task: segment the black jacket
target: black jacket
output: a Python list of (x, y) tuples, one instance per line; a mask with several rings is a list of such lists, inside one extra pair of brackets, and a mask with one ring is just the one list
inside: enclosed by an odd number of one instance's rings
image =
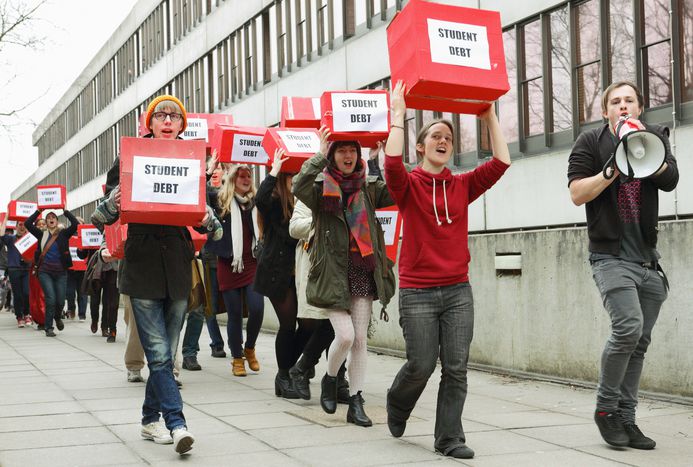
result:
[(281, 204), (279, 198), (273, 196), (273, 191), (278, 180), (269, 173), (259, 187), (256, 197), (256, 204), (259, 212), (263, 218), (263, 240), (264, 246), (258, 262), (254, 285), (254, 289), (259, 293), (270, 298), (283, 299), (294, 281), (295, 259), (295, 250), (298, 241), (289, 235), (289, 220), (284, 220)]
[[(69, 210), (64, 210), (64, 214), (70, 222), (69, 226), (59, 232), (56, 242), (59, 251), (61, 264), (66, 271), (73, 265), (69, 247), (69, 239), (76, 233), (79, 222)], [(36, 227), (35, 223), (40, 211), (38, 210), (25, 220), (25, 226), (30, 233), (39, 240), (35, 256), (36, 262), (42, 253), (42, 249), (50, 237), (49, 231), (43, 231)]]
[[(590, 252), (618, 255), (620, 251), (623, 229), (618, 211), (617, 197), (621, 180), (616, 180), (595, 199), (585, 204)], [(666, 153), (665, 160), (668, 166), (666, 170), (657, 177), (642, 179), (641, 190), (641, 219), (640, 224), (643, 237), (648, 246), (656, 249), (657, 241), (658, 201), (658, 190), (671, 191), (675, 189), (679, 178), (676, 160), (672, 154), (668, 140), (669, 131), (666, 127), (645, 124), (646, 128), (661, 135), (666, 144)], [(609, 129), (608, 123), (599, 128), (584, 132), (578, 137), (569, 157), (568, 177), (569, 186), (572, 181), (593, 176), (600, 173), (616, 147), (616, 142)]]

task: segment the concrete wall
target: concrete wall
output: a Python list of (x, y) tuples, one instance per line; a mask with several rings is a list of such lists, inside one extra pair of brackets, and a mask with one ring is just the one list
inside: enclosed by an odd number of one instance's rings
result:
[[(471, 362), (509, 370), (535, 373), (567, 379), (596, 382), (602, 350), (609, 333), (609, 320), (592, 277), (587, 258), (587, 235), (584, 227), (470, 236), (471, 263), (470, 276), (475, 298), (475, 335), (471, 352)], [(693, 220), (660, 222), (659, 252), (671, 286), (670, 294), (661, 311), (647, 355), (641, 389), (675, 395), (693, 397), (693, 288), (690, 270), (690, 253), (693, 249)], [(375, 335), (369, 342), (369, 346), (394, 351), (404, 351), (404, 343), (398, 321), (398, 295), (387, 309), (391, 320), (387, 323), (378, 320), (380, 305), (374, 304)], [(495, 254), (514, 252), (522, 254), (522, 274), (497, 277), (494, 265)], [(264, 327), (274, 331), (278, 325), (271, 305), (267, 300)]]

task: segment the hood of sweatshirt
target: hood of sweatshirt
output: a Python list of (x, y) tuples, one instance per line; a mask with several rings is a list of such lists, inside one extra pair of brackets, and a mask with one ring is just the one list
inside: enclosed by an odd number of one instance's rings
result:
[[(432, 204), (436, 221), (439, 226), (446, 222), (448, 225), (452, 223), (449, 212), (447, 191), (454, 179), (451, 171), (446, 167), (438, 174), (434, 174), (426, 171), (418, 165), (411, 173), (412, 177), (426, 187), (426, 191), (430, 191), (431, 195), (430, 200)], [(441, 190), (444, 202), (444, 212), (439, 213), (436, 203)]]

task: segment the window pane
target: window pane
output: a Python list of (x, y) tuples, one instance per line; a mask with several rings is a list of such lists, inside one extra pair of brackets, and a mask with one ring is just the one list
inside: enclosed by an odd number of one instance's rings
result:
[(649, 107), (653, 107), (667, 103), (672, 102), (671, 83), (670, 51), (669, 42), (664, 42), (647, 48), (644, 52), (644, 61), (643, 65), (647, 72), (649, 84), (647, 90), (649, 98)]
[(635, 26), (633, 16), (633, 0), (612, 0), (610, 3), (610, 24), (611, 42), (610, 46), (611, 62), (611, 82), (626, 80), (636, 82), (635, 46), (634, 31)]
[(683, 76), (683, 100), (688, 101), (693, 100), (693, 0), (683, 0), (681, 19), (682, 25), (681, 24), (682, 47), (681, 47), (683, 58), (681, 67)]
[(591, 0), (576, 7), (576, 29), (578, 37), (577, 40), (577, 59), (578, 65), (599, 59), (600, 53), (599, 12), (599, 5), (597, 0)]
[(524, 30), (525, 48), (524, 52), (525, 62), (525, 70), (523, 80), (531, 79), (542, 76), (542, 38), (540, 21), (538, 20), (525, 26)]
[[(475, 115), (465, 114), (460, 114), (459, 139), (461, 153), (476, 151), (477, 147), (477, 136), (476, 125), (477, 119)], [(514, 130), (517, 132), (517, 125)]]
[(405, 135), (405, 145), (404, 150), (406, 155), (405, 162), (412, 164), (417, 164), (417, 159), (415, 145), (417, 132), (416, 123), (416, 111), (413, 109), (406, 109), (405, 126), (406, 130)]
[(601, 118), (601, 86), (600, 67), (598, 62), (578, 69), (577, 72), (578, 90), (579, 120), (580, 124), (596, 121)]
[(551, 33), (551, 51), (553, 94), (553, 131), (556, 132), (571, 129), (572, 123), (571, 73), (570, 75), (571, 64), (569, 24), (568, 9), (565, 7), (552, 13), (550, 17)]
[(526, 103), (525, 114), (525, 135), (528, 136), (543, 133), (544, 129), (543, 91), (543, 82), (540, 78), (528, 82), (523, 85), (524, 102)]
[(669, 38), (669, 6), (670, 0), (644, 0), (645, 37), (645, 44), (650, 44), (654, 42)]
[(516, 43), (515, 30), (511, 29), (503, 33), (503, 38), (505, 53), (506, 66), (510, 88), (509, 92), (499, 99), (499, 119), (502, 131), (505, 138), (508, 143), (518, 141), (517, 88)]

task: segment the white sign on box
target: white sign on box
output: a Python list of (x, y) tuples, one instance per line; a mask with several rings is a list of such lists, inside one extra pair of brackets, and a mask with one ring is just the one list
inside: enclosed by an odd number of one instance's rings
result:
[(70, 246), (69, 249), (73, 263), (76, 262), (80, 262), (84, 261), (83, 259), (79, 258), (79, 256), (77, 254), (77, 247), (74, 247)]
[(384, 238), (386, 246), (390, 246), (400, 239), (395, 239), (396, 227), (398, 219), (399, 211), (395, 210), (391, 211), (384, 210), (380, 211), (379, 209), (376, 214), (384, 233)]
[(58, 205), (62, 203), (62, 189), (57, 187), (51, 188), (41, 188), (37, 190), (38, 204), (42, 206), (51, 205)]
[(287, 131), (277, 131), (277, 133), (283, 141), (288, 153), (317, 153), (320, 148), (320, 140), (317, 133), (309, 132)]
[(233, 162), (238, 163), (248, 162), (255, 164), (265, 164), (268, 162), (269, 158), (262, 145), (263, 136), (240, 134), (235, 134), (234, 137), (231, 158)]
[(16, 212), (17, 216), (22, 217), (28, 217), (32, 215), (38, 208), (37, 203), (23, 202), (16, 202)]
[(333, 93), (331, 96), (332, 102), (333, 124), (333, 131), (338, 132), (388, 132), (388, 111), (387, 98), (386, 94), (340, 93)]
[(6, 228), (16, 229), (17, 225), (17, 221), (7, 220), (6, 223)]
[(24, 254), (28, 250), (35, 244), (39, 241), (30, 233), (27, 233), (14, 244), (16, 248), (20, 254)]
[(204, 140), (208, 142), (208, 124), (206, 119), (200, 118), (190, 118), (187, 120), (187, 124), (186, 128), (180, 136), (183, 140)]
[(81, 229), (81, 242), (83, 246), (90, 247), (98, 247), (102, 244), (103, 236), (101, 232), (96, 228), (91, 228), (87, 229)]
[(132, 195), (132, 201), (153, 203), (187, 205), (197, 205), (199, 201), (199, 192), (200, 162), (194, 159), (157, 158), (142, 156), (133, 156)]
[(428, 18), (427, 20), (430, 43), (431, 61), (437, 63), (491, 70), (489, 44), (486, 27), (482, 26), (444, 21)]

